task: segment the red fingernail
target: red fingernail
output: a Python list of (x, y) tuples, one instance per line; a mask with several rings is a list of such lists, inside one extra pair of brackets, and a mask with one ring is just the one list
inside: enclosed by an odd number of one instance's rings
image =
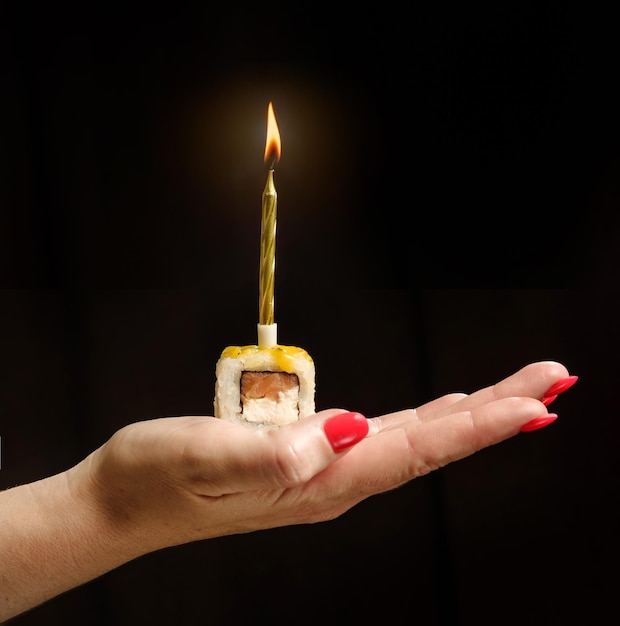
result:
[(327, 420), (324, 424), (324, 431), (334, 451), (339, 452), (361, 441), (368, 433), (369, 427), (367, 419), (362, 414), (355, 412), (349, 412), (340, 414)]
[(565, 391), (574, 385), (578, 381), (578, 376), (570, 376), (560, 380), (550, 387), (544, 395), (544, 398), (547, 398), (551, 396), (557, 395)]
[(546, 396), (542, 398), (541, 402), (546, 406), (548, 406), (558, 397), (557, 394), (556, 395)]
[(520, 432), (529, 432), (541, 429), (555, 421), (559, 415), (551, 413), (534, 419), (528, 422), (521, 427)]

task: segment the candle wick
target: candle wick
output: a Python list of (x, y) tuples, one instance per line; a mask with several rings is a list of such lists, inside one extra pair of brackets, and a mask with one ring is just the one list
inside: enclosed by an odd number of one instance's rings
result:
[(275, 167), (277, 159), (277, 154), (273, 153), (272, 153), (266, 162), (267, 168), (268, 170), (273, 171), (275, 170)]

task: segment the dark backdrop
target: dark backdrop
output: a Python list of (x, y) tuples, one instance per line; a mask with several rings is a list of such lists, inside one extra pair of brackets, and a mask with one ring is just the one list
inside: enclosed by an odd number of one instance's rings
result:
[(476, 390), (539, 358), (561, 360), (581, 381), (552, 405), (561, 418), (546, 430), (516, 437), (388, 494), (372, 498), (333, 522), (208, 541), (165, 550), (134, 561), (15, 620), (20, 625), (59, 623), (129, 624), (347, 623), (358, 619), (427, 624), (546, 624), (601, 620), (615, 610), (618, 515), (618, 416), (615, 402), (618, 302), (618, 102), (614, 89), (617, 49), (611, 17), (594, 9), (574, 10), (565, 3), (420, 8), (388, 3), (344, 10), (318, 3), (242, 5), (180, 2), (163, 5), (1, 3), (0, 8), (2, 95), (0, 99), (0, 323), (2, 343), (0, 401), (1, 489), (45, 476), (74, 464), (128, 422), (164, 415), (212, 413), (215, 362), (225, 345), (254, 343), (258, 304), (258, 254), (266, 107), (273, 100), (282, 135), (283, 153), (276, 174), (278, 209), (276, 312), (280, 342), (305, 347), (317, 361), (317, 407), (346, 406), (371, 416), (422, 403), (446, 392)]

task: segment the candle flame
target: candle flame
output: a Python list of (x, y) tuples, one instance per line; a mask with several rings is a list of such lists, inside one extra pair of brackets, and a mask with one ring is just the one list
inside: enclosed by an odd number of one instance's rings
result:
[(267, 122), (267, 134), (264, 160), (269, 169), (274, 169), (276, 164), (278, 163), (281, 155), (281, 143), (280, 134), (275, 115), (272, 102), (270, 102), (268, 107)]

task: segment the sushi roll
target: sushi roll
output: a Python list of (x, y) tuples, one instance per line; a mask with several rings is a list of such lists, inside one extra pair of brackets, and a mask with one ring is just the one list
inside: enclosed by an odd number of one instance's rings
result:
[(256, 345), (230, 346), (224, 349), (216, 365), (216, 378), (214, 408), (215, 417), (258, 428), (269, 428), (278, 427), (295, 422), (315, 412), (315, 368), (313, 360), (306, 351), (298, 347), (275, 344), (269, 347), (261, 347)]

